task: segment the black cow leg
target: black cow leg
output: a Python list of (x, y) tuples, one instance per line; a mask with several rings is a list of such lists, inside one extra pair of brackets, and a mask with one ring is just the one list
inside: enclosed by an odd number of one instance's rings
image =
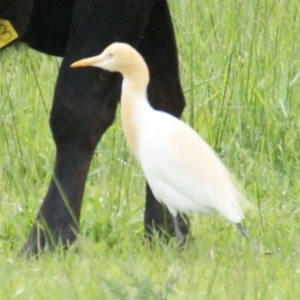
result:
[[(69, 141), (65, 143), (57, 145), (57, 151), (54, 174), (47, 193), (41, 207), (34, 225), (30, 233), (27, 241), (22, 250), (26, 255), (38, 253), (46, 247), (52, 249), (60, 242), (63, 247), (66, 247), (74, 241), (79, 228), (78, 224), (80, 215), (81, 201), (85, 179), (93, 151), (85, 149), (83, 145), (80, 145), (80, 141)], [(72, 174), (76, 174), (74, 177)]]
[[(156, 108), (167, 112), (177, 117), (180, 117), (184, 108), (185, 102), (179, 79), (177, 51), (175, 38), (170, 15), (165, 1), (158, 1), (155, 6), (144, 33), (144, 37), (141, 41), (138, 48), (144, 57), (148, 65), (150, 72), (150, 84), (148, 93), (151, 104)], [(146, 201), (144, 221), (146, 235), (151, 239), (154, 231), (159, 233), (160, 236), (175, 236), (175, 231), (173, 218), (167, 209), (158, 202), (147, 184), (146, 193)], [(185, 238), (188, 234), (189, 230), (189, 221), (187, 216), (176, 215), (182, 234)]]
[(70, 63), (73, 59), (65, 58), (61, 68), (56, 87), (50, 122), (51, 127), (56, 146), (56, 157), (53, 177), (46, 195), (28, 239), (22, 250), (25, 255), (35, 254), (46, 248), (54, 249), (57, 245), (66, 248), (75, 241), (79, 228), (80, 212), (85, 183), (89, 167), (96, 145), (105, 131), (113, 121), (117, 104), (120, 97), (120, 75), (104, 73), (95, 68), (76, 70), (70, 69)]

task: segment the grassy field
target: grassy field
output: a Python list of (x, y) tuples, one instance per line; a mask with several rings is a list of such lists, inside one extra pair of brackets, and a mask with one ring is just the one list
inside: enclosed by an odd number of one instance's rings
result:
[(48, 124), (55, 79), (60, 60), (37, 53), (22, 45), (15, 45), (0, 52), (0, 159), (1, 163), (0, 176), (0, 299), (231, 299), (298, 299), (300, 295), (300, 169), (299, 165), (300, 147), (300, 3), (296, 0), (211, 1), (185, 0), (169, 0), (178, 41), (182, 82), (187, 104), (183, 119), (197, 130), (217, 150), (240, 182), (247, 196), (257, 209), (247, 216), (246, 223), (253, 238), (259, 241), (264, 249), (281, 248), (281, 252), (270, 256), (256, 255), (231, 225), (220, 217), (191, 216), (193, 240), (185, 251), (179, 254), (174, 244), (164, 245), (157, 242), (151, 247), (143, 242), (144, 182), (141, 171), (127, 150), (120, 127), (119, 117), (108, 131), (99, 145), (91, 167), (85, 192), (79, 241), (80, 253), (46, 253), (38, 260), (26, 260), (17, 256), (25, 240), (50, 181), (54, 156), (54, 146)]

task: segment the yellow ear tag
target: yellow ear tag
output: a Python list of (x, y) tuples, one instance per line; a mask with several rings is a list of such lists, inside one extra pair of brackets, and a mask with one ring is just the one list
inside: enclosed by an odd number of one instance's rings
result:
[(12, 25), (8, 20), (0, 19), (0, 49), (17, 38), (18, 36), (17, 32), (15, 30)]

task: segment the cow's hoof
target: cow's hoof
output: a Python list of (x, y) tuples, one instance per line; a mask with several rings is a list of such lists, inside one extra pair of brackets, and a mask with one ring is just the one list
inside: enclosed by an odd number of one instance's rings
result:
[(76, 232), (70, 228), (61, 228), (58, 230), (45, 230), (40, 224), (36, 223), (31, 230), (26, 242), (20, 252), (21, 255), (27, 257), (27, 258), (32, 257), (37, 257), (46, 250), (51, 250), (49, 251), (58, 250), (67, 250), (75, 242), (76, 238)]
[[(171, 237), (176, 237), (176, 233), (172, 216), (168, 213), (163, 216), (165, 217), (160, 219), (150, 220), (153, 222), (145, 222), (145, 228), (146, 238), (150, 241), (152, 241), (154, 236), (158, 236), (162, 241), (169, 242)], [(190, 226), (189, 218), (185, 215), (178, 214), (176, 217), (177, 218), (179, 227), (182, 234), (181, 247), (184, 247), (186, 241), (189, 236)]]

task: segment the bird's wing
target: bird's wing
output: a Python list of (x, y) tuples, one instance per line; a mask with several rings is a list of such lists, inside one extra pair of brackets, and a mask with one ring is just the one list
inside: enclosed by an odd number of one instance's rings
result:
[(207, 211), (211, 208), (228, 217), (237, 218), (242, 218), (243, 214), (238, 203), (239, 194), (232, 181), (231, 176), (224, 165), (208, 144), (191, 128), (181, 121), (167, 114), (161, 112), (157, 112), (155, 118), (155, 123), (141, 138), (138, 149), (140, 162), (145, 175), (156, 197), (166, 197), (166, 193), (176, 195), (181, 199), (189, 199), (192, 203), (190, 206), (191, 210), (195, 210), (194, 206), (198, 206), (199, 211)]

